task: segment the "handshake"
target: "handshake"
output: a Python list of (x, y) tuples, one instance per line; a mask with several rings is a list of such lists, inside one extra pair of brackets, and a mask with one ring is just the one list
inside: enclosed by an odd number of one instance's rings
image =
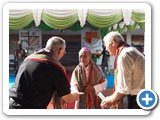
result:
[(79, 99), (79, 96), (84, 94), (84, 92), (74, 92), (76, 93), (71, 93), (73, 96), (75, 101)]
[(75, 93), (71, 93), (64, 96), (62, 96), (62, 99), (67, 103), (71, 103), (78, 100), (80, 95), (85, 94), (82, 92), (73, 92)]

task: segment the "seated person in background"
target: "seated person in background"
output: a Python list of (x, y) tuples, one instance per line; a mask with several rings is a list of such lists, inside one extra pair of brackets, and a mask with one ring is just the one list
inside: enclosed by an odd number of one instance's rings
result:
[(91, 60), (92, 54), (89, 48), (85, 47), (79, 51), (79, 62), (81, 62), (77, 65), (72, 74), (71, 81), (71, 91), (74, 92), (83, 92), (86, 94), (79, 96), (79, 98), (75, 103), (75, 109), (98, 109), (100, 108), (100, 104), (101, 100), (100, 99), (97, 95), (97, 93), (106, 89), (106, 86), (107, 82), (105, 78), (105, 76), (101, 69), (96, 63)]
[(15, 71), (15, 75), (16, 75), (20, 66), (23, 61), (27, 56), (27, 54), (23, 48), (22, 47), (21, 43), (19, 41), (18, 44), (18, 48), (14, 50), (14, 59)]

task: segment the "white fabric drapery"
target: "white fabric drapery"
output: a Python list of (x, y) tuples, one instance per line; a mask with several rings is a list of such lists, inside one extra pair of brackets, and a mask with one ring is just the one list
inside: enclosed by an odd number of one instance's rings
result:
[(62, 9), (64, 10), (60, 9), (56, 10), (57, 9), (44, 9), (43, 12), (48, 14), (49, 15), (57, 17), (63, 18), (75, 15), (76, 13), (77, 15), (77, 10), (75, 9), (69, 9), (71, 10), (67, 9)]
[[(87, 15), (91, 15), (96, 17), (101, 18), (105, 17), (107, 20), (110, 16), (111, 17), (122, 14), (123, 18), (122, 21), (119, 22), (109, 27), (112, 27), (115, 31), (118, 27), (121, 28), (122, 28), (128, 25), (132, 25), (136, 22), (135, 21), (131, 19), (132, 13), (133, 11), (137, 13), (144, 14), (145, 14), (145, 11), (140, 9), (32, 9), (34, 10), (28, 9), (11, 9), (9, 12), (9, 17), (13, 19), (20, 18), (26, 16), (30, 14), (32, 14), (34, 22), (37, 28), (40, 24), (42, 19), (42, 14), (44, 13), (54, 18), (55, 17), (62, 20), (68, 17), (77, 16), (77, 17), (80, 22), (80, 26), (83, 27), (85, 24), (87, 20)], [(93, 22), (95, 21), (90, 21)], [(97, 27), (96, 25), (95, 27)]]
[(79, 9), (77, 10), (78, 14), (78, 18), (80, 22), (80, 26), (83, 27), (85, 25), (86, 21), (86, 19), (88, 11), (87, 9)]
[(130, 23), (132, 12), (132, 10), (130, 9), (124, 9), (123, 11), (122, 9), (123, 15), (124, 23), (127, 25), (131, 24)]
[(37, 28), (40, 24), (41, 18), (41, 16), (42, 10), (40, 9), (34, 9), (32, 10), (34, 21)]
[(9, 11), (9, 17), (12, 18), (17, 18), (25, 16), (31, 13), (33, 11), (29, 9), (12, 9), (10, 10)]

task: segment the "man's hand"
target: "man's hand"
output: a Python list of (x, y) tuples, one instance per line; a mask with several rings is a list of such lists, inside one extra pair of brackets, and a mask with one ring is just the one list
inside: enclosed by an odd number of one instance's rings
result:
[(109, 107), (113, 104), (111, 100), (110, 101), (110, 97), (106, 97), (101, 103), (100, 106), (103, 108)]
[(83, 92), (75, 92), (77, 93), (72, 93), (74, 97), (75, 100), (78, 100), (80, 95), (83, 95), (85, 93)]
[(100, 106), (103, 108), (109, 107), (115, 103), (116, 102), (122, 99), (124, 99), (122, 98), (126, 96), (126, 95), (115, 91), (112, 95), (107, 97), (101, 102)]
[(74, 93), (71, 93), (64, 96), (62, 96), (63, 100), (68, 103), (71, 103), (77, 100), (78, 100), (80, 95), (85, 94), (82, 92), (78, 92)]

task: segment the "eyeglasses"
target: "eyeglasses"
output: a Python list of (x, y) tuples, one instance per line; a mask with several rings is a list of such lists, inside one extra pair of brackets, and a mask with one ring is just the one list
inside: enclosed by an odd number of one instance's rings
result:
[(58, 50), (61, 50), (61, 54), (65, 55), (66, 53), (65, 48), (61, 48)]

